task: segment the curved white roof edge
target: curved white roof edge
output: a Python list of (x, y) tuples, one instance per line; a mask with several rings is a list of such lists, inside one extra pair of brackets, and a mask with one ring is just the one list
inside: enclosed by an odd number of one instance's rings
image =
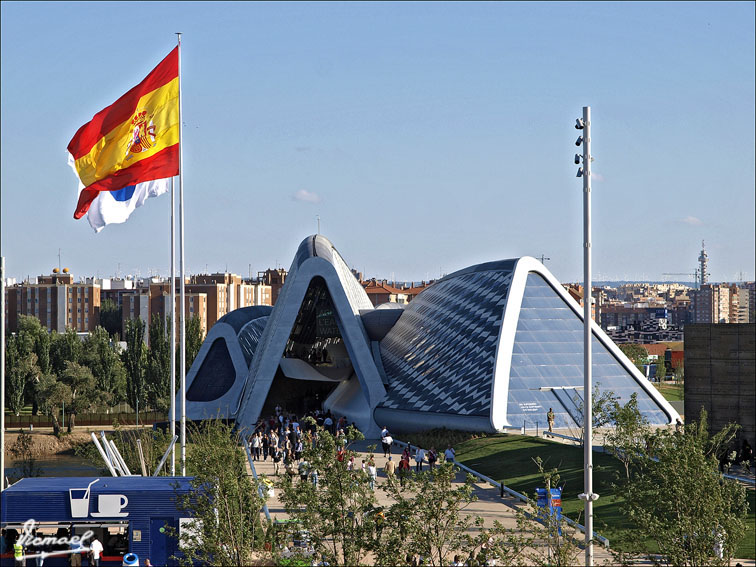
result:
[(373, 307), (366, 293), (340, 255), (327, 238), (320, 235), (314, 235), (307, 238), (301, 243), (290, 271), (258, 345), (244, 387), (237, 416), (238, 426), (254, 425), (263, 406), (308, 288), (315, 277), (321, 277), (326, 283), (345, 344), (367, 403), (372, 407), (385, 397), (386, 391), (373, 359), (367, 335), (359, 315), (359, 310)]
[[(513, 347), (528, 274), (532, 272), (541, 275), (583, 322), (584, 320), (583, 309), (569, 294), (562, 285), (541, 262), (530, 256), (524, 256), (517, 261), (513, 269), (513, 277), (507, 293), (499, 339), (497, 343), (492, 388), (490, 421), (492, 427), (496, 430), (512, 427), (507, 418), (508, 394)], [(605, 333), (595, 321), (591, 321), (591, 330), (594, 337), (599, 340), (632, 376), (642, 389), (646, 391), (669, 417), (669, 423), (673, 424), (680, 417), (677, 411), (670, 404)]]

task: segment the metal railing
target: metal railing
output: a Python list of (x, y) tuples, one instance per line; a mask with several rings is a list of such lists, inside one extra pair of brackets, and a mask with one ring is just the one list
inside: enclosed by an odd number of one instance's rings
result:
[[(455, 459), (454, 464), (475, 477), (499, 489), (502, 494), (506, 493), (514, 498), (526, 503), (534, 504), (534, 500), (510, 488), (505, 485), (494, 480), (464, 465)], [(563, 515), (562, 517), (567, 524), (584, 533), (585, 533), (585, 527), (577, 522)], [(608, 539), (598, 534), (594, 531), (593, 533), (594, 539), (602, 544), (607, 548), (611, 547)], [(406, 447), (408, 443), (394, 439), (394, 443)]]

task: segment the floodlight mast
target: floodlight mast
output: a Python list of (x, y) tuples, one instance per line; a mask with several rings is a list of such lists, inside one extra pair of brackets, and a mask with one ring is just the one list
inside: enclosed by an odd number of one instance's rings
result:
[(591, 124), (590, 107), (583, 107), (582, 125), (584, 130), (582, 138), (583, 153), (582, 158), (584, 205), (584, 291), (583, 295), (584, 311), (584, 382), (583, 391), (584, 436), (584, 492), (578, 496), (585, 501), (585, 566), (593, 566), (593, 502), (598, 499), (598, 494), (593, 494), (592, 433), (592, 322), (591, 242), (591, 138), (590, 134)]

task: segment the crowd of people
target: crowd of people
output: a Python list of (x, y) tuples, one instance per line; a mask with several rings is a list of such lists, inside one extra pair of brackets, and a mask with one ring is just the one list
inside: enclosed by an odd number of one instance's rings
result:
[[(292, 477), (299, 476), (302, 481), (310, 481), (317, 485), (318, 473), (304, 458), (305, 449), (318, 445), (318, 431), (322, 428), (335, 437), (337, 450), (335, 460), (343, 463), (347, 471), (362, 471), (366, 474), (370, 487), (374, 489), (379, 470), (372, 454), (358, 464), (353, 456), (347, 458), (346, 450), (348, 426), (346, 416), (337, 417), (328, 410), (316, 410), (301, 416), (287, 412), (280, 406), (276, 406), (274, 415), (259, 420), (249, 442), (253, 461), (266, 461), (270, 458), (274, 466), (275, 476), (285, 473)], [(434, 446), (427, 450), (407, 444), (396, 458), (393, 453), (395, 442), (388, 429), (384, 427), (381, 432), (381, 444), (383, 455), (387, 460), (384, 467), (385, 475), (390, 478), (399, 477), (402, 487), (411, 471), (422, 472), (425, 465), (432, 471), (440, 461), (454, 461), (456, 453), (450, 444), (441, 455)]]
[[(319, 428), (323, 428), (337, 439), (346, 439), (347, 419), (343, 416), (337, 419), (330, 411), (315, 410), (302, 416), (285, 412), (281, 406), (276, 406), (274, 415), (259, 420), (249, 442), (254, 461), (267, 461), (269, 457), (274, 465), (275, 475), (280, 475), (281, 467), (292, 476), (305, 469), (302, 463), (305, 449), (317, 445)], [(317, 472), (314, 472), (315, 482), (317, 478)], [(354, 426), (354, 422), (348, 425)]]

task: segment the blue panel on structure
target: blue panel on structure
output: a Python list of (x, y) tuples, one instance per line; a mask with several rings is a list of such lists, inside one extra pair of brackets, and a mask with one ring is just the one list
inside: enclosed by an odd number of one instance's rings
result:
[(169, 565), (171, 557), (175, 555), (176, 551), (175, 539), (170, 536), (170, 532), (178, 529), (178, 523), (175, 518), (167, 517), (152, 517), (150, 520), (150, 560), (153, 565)]

